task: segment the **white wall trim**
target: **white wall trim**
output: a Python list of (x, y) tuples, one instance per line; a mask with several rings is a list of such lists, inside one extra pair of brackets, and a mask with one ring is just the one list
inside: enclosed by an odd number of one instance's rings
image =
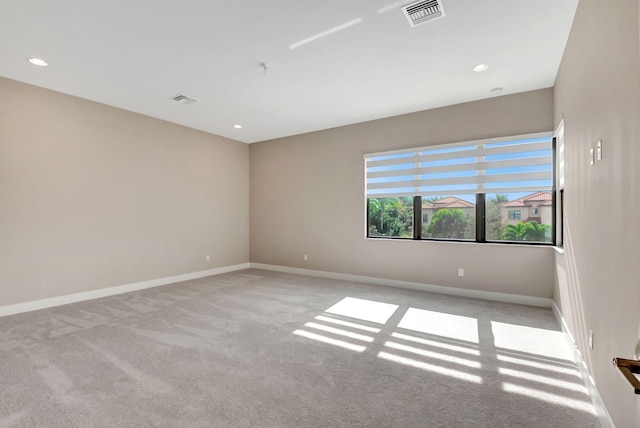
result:
[(552, 299), (484, 291), (435, 285), (371, 277), (314, 270), (256, 263), (250, 263), (251, 268), (304, 275), (377, 285), (437, 293), (472, 298), (511, 303), (542, 307), (551, 308), (553, 303)]
[(593, 379), (590, 374), (581, 353), (565, 320), (559, 308), (553, 300), (552, 305), (552, 310), (558, 322), (561, 327), (570, 348), (573, 352), (575, 361), (578, 368), (583, 379), (585, 386), (594, 406), (598, 418), (600, 423), (603, 428), (615, 428), (614, 423), (598, 390)]
[(0, 306), (0, 317), (37, 310), (83, 301), (89, 300), (141, 290), (165, 285), (195, 279), (236, 271), (250, 268), (250, 263), (240, 264), (200, 271), (157, 279), (88, 291), (34, 301), (4, 306)]

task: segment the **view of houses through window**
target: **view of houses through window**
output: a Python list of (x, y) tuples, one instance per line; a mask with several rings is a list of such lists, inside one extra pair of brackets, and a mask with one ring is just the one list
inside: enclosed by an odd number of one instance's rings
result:
[[(466, 239), (475, 240), (476, 230), (475, 195), (464, 195), (464, 198), (455, 196), (422, 198), (422, 205), (423, 214), (428, 213), (430, 221), (422, 223), (422, 238), (445, 239)], [(469, 202), (471, 200), (475, 202)]]
[(527, 194), (510, 193), (483, 194), (484, 213), (479, 213), (475, 194), (437, 197), (422, 197), (419, 206), (421, 211), (416, 218), (421, 219), (421, 229), (419, 234), (414, 231), (414, 197), (369, 198), (369, 237), (385, 237), (433, 239), (477, 240), (477, 218), (485, 217), (483, 241), (519, 241), (552, 243), (552, 228), (553, 206), (552, 193), (548, 191), (540, 191)]
[(555, 224), (554, 173), (555, 146), (551, 132), (542, 133), (445, 144), (383, 152), (365, 154), (365, 196), (367, 203), (367, 238), (388, 237), (412, 239), (442, 239), (481, 242), (499, 242), (554, 243), (553, 229)]

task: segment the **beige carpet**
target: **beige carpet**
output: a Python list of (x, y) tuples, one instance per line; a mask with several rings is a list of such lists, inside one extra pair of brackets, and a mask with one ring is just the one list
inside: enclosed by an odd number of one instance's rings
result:
[(584, 387), (550, 310), (256, 270), (248, 270), (19, 315), (0, 318), (0, 427), (514, 427), (599, 427)]

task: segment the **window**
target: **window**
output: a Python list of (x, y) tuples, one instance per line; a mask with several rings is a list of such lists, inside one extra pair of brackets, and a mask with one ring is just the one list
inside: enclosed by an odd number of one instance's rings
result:
[(456, 240), (480, 242), (505, 242), (552, 243), (553, 234), (555, 199), (554, 195), (553, 148), (551, 133), (539, 134), (452, 144), (365, 155), (366, 189), (368, 228), (367, 237), (374, 238), (385, 237), (433, 240)]
[(564, 119), (562, 119), (559, 124), (555, 132), (556, 154), (556, 169), (557, 175), (556, 180), (558, 188), (559, 210), (559, 214), (556, 220), (558, 225), (557, 230), (558, 230), (557, 243), (558, 246), (563, 246), (564, 236), (564, 199), (565, 177), (565, 149), (564, 126)]

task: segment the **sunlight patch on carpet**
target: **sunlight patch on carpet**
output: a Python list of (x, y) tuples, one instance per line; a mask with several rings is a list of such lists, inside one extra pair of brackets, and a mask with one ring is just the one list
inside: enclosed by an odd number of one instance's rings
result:
[(479, 356), (481, 352), (477, 349), (472, 349), (466, 346), (454, 345), (440, 341), (426, 339), (400, 333), (392, 333), (391, 337), (398, 339), (438, 348), (444, 349), (460, 353)]
[(306, 327), (330, 333), (347, 337), (354, 339), (363, 341), (368, 342), (373, 342), (373, 337), (360, 334), (332, 327), (327, 326), (320, 324), (310, 322), (305, 324), (305, 328)]
[(381, 330), (378, 328), (371, 327), (363, 325), (337, 319), (320, 315), (314, 318), (317, 320), (347, 327), (349, 327), (373, 333), (379, 333)]
[(385, 352), (379, 352), (378, 357), (385, 360), (420, 369), (442, 375), (478, 384), (482, 384), (482, 379), (480, 376), (461, 371), (448, 368), (408, 358)]
[(472, 368), (481, 368), (481, 364), (477, 361), (470, 360), (432, 351), (405, 345), (394, 342), (387, 341), (384, 345), (386, 347), (405, 352), (414, 354), (431, 359), (443, 361)]
[(495, 321), (491, 321), (491, 328), (494, 338), (494, 343), (495, 347), (557, 359), (573, 363), (570, 352), (566, 344), (565, 339), (560, 331), (556, 331), (519, 325), (499, 322)]
[(567, 367), (558, 365), (551, 362), (547, 362), (533, 361), (529, 359), (519, 358), (511, 356), (501, 355), (499, 353), (496, 357), (499, 362), (503, 362), (521, 366), (528, 368), (538, 369), (542, 371), (546, 371), (568, 375), (574, 377), (581, 382), (582, 380), (580, 373), (576, 367)]
[(585, 396), (585, 400), (575, 399), (551, 393), (538, 389), (536, 389), (510, 383), (503, 383), (502, 386), (503, 391), (524, 396), (542, 401), (559, 406), (566, 407), (592, 414), (595, 414), (593, 406), (590, 400)]
[(385, 324), (397, 309), (399, 305), (384, 303), (370, 300), (348, 297), (346, 297), (325, 311), (327, 313), (339, 315), (380, 324)]
[(414, 331), (455, 339), (475, 343), (479, 343), (477, 319), (463, 316), (427, 310), (413, 308), (409, 308), (404, 316), (398, 325), (398, 327)]
[(317, 341), (346, 349), (357, 352), (363, 352), (366, 348), (365, 346), (357, 345), (348, 342), (335, 339), (302, 330), (295, 330), (293, 334)]
[(556, 388), (565, 389), (570, 391), (582, 393), (587, 397), (587, 391), (585, 386), (578, 378), (576, 382), (567, 381), (555, 378), (549, 376), (539, 375), (524, 371), (502, 368), (497, 369), (501, 375), (508, 376), (510, 377), (538, 383)]

